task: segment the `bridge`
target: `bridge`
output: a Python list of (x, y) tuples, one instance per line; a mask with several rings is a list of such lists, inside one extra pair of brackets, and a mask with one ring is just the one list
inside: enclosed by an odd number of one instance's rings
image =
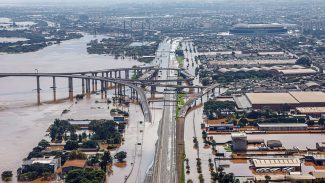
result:
[[(169, 70), (180, 71), (180, 69), (175, 69), (161, 68), (150, 66), (152, 67), (135, 67), (131, 68), (111, 69), (92, 71), (81, 72), (61, 73), (0, 73), (0, 78), (11, 77), (36, 77), (37, 104), (40, 105), (41, 103), (41, 96), (40, 77), (51, 77), (53, 82), (52, 88), (53, 90), (53, 101), (56, 102), (57, 101), (56, 90), (56, 78), (68, 78), (68, 84), (69, 98), (72, 102), (74, 98), (74, 91), (73, 80), (78, 79), (82, 80), (82, 94), (89, 97), (91, 93), (95, 93), (98, 89), (98, 82), (100, 82), (100, 88), (101, 98), (107, 98), (107, 91), (109, 86), (115, 89), (115, 95), (121, 95), (125, 96), (126, 92), (125, 87), (129, 87), (131, 90), (130, 94), (132, 99), (136, 99), (140, 103), (144, 116), (146, 122), (151, 122), (152, 119), (148, 103), (144, 89), (139, 86), (151, 86), (151, 94), (156, 93), (156, 87), (166, 87), (166, 85), (157, 85), (154, 83), (160, 83), (177, 82), (178, 84), (184, 82), (191, 81), (191, 79), (186, 79), (158, 80), (152, 79), (151, 75), (155, 73), (160, 70)], [(147, 78), (139, 79), (129, 79), (129, 70), (133, 70), (136, 72), (142, 72), (142, 70), (147, 70), (147, 72), (154, 70)], [(121, 79), (121, 72), (124, 71), (125, 78)], [(100, 77), (97, 73), (101, 73)], [(180, 86), (175, 86), (176, 87), (182, 87)]]

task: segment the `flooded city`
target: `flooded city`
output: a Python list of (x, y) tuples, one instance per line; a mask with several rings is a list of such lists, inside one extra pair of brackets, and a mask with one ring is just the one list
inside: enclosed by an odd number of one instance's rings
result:
[(36, 0), (0, 0), (0, 182), (61, 183), (202, 183), (254, 183), (284, 182), (301, 183), (325, 183), (325, 84), (324, 74), (325, 28), (325, 4), (323, 0), (303, 1), (275, 0), (260, 1), (256, 0), (214, 1), (166, 0), (140, 1), (124, 0), (119, 1), (89, 0), (44, 1)]

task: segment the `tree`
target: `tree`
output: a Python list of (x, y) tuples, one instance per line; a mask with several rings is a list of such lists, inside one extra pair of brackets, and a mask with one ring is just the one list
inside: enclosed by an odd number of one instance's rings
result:
[(111, 156), (109, 151), (105, 151), (101, 161), (100, 164), (101, 169), (106, 172), (106, 169), (107, 165), (111, 164), (113, 161), (112, 157)]
[(82, 142), (84, 143), (80, 146), (83, 148), (97, 148), (98, 145), (96, 141), (88, 140), (90, 141)]
[(42, 148), (42, 149), (46, 149), (49, 145), (50, 146), (49, 142), (43, 139), (38, 143), (38, 146)]
[(105, 172), (101, 170), (98, 170), (90, 168), (85, 168), (87, 169), (78, 169), (69, 171), (66, 177), (66, 180), (64, 180), (68, 183), (98, 183), (102, 182), (105, 178)]
[(77, 141), (69, 141), (71, 140), (67, 141), (64, 147), (65, 150), (75, 150), (79, 148), (79, 145)]
[(116, 154), (115, 154), (114, 158), (118, 160), (119, 162), (123, 162), (126, 157), (127, 157), (127, 153), (125, 151), (121, 151), (119, 152)]
[(267, 183), (271, 180), (271, 177), (268, 175), (265, 176), (266, 182)]
[(71, 160), (79, 159), (83, 160), (81, 159), (87, 159), (87, 155), (86, 154), (82, 152), (77, 150), (73, 150), (73, 152), (72, 150), (69, 156), (70, 161)]
[(5, 181), (10, 181), (13, 175), (12, 171), (3, 171), (1, 175), (2, 180)]
[(318, 122), (319, 125), (324, 125), (325, 123), (325, 118), (320, 118)]
[(300, 57), (298, 60), (297, 58), (296, 64), (298, 65), (302, 65), (310, 67), (312, 62), (310, 58), (311, 57), (305, 56)]

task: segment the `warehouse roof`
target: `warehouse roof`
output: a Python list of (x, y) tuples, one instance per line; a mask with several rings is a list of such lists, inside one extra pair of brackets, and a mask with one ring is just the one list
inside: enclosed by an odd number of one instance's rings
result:
[(259, 123), (258, 126), (261, 127), (307, 127), (308, 125), (304, 123)]
[(312, 69), (304, 68), (306, 69), (280, 69), (277, 71), (285, 75), (296, 74), (313, 74), (318, 72)]
[(313, 113), (317, 113), (322, 114), (324, 113), (325, 115), (325, 107), (297, 107), (296, 110), (301, 113), (304, 114)]
[(288, 93), (246, 93), (247, 98), (248, 98), (252, 105), (253, 104), (285, 104), (283, 103), (290, 104), (298, 104), (299, 102), (295, 99)]
[(300, 165), (300, 159), (298, 158), (289, 158), (285, 159), (253, 159), (253, 163), (256, 168), (260, 168), (275, 167), (299, 167)]
[(325, 102), (325, 93), (321, 92), (315, 92), (311, 91), (309, 92), (289, 92), (295, 99), (301, 103), (312, 103)]

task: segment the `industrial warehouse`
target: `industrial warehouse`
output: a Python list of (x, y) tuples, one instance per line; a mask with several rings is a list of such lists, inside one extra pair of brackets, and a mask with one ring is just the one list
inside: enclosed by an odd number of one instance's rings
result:
[[(314, 92), (310, 91), (306, 92), (296, 92), (274, 93), (246, 93), (240, 97), (240, 100), (236, 100), (239, 96), (235, 96), (235, 100), (238, 107), (243, 106), (251, 106), (252, 109), (263, 109), (268, 108), (277, 111), (288, 111), (296, 108), (304, 112), (308, 112), (308, 107), (321, 107), (325, 106), (325, 93), (321, 92)], [(314, 108), (315, 113), (320, 114), (316, 110), (318, 109), (323, 112), (322, 108)], [(309, 108), (311, 110), (313, 108)]]

